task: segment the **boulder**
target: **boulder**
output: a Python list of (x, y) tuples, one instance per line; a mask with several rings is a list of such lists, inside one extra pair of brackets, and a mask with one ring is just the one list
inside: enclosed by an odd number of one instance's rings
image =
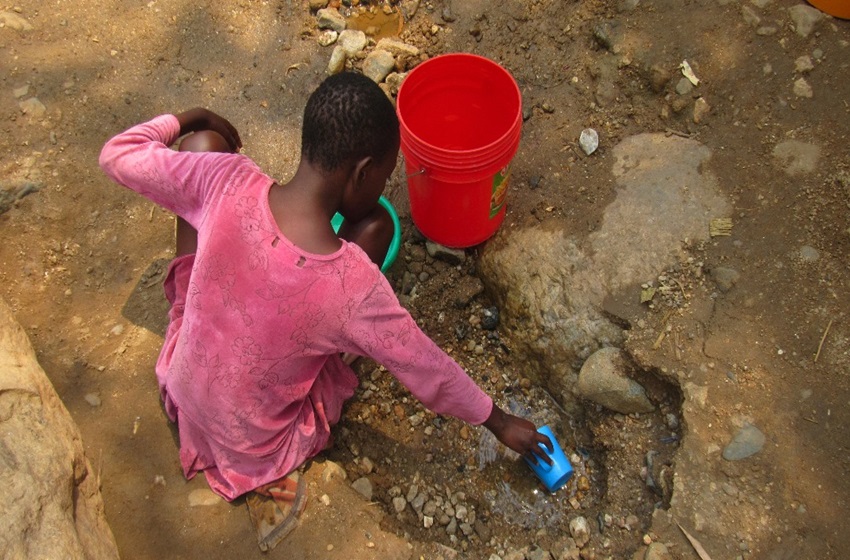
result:
[(641, 283), (657, 277), (666, 267), (683, 259), (682, 239), (697, 243), (708, 239), (708, 224), (713, 217), (728, 215), (730, 206), (709, 169), (710, 149), (694, 140), (655, 134), (642, 134), (624, 139), (613, 148), (612, 174), (618, 186), (615, 198), (607, 208), (598, 227), (582, 241), (569, 235), (555, 223), (512, 229), (509, 236), (498, 234), (484, 248), (477, 268), (489, 294), (493, 297), (501, 315), (500, 333), (517, 355), (523, 355), (530, 371), (568, 411), (581, 409), (572, 391), (582, 365), (598, 348), (622, 345), (624, 333), (605, 313), (603, 303), (608, 296), (637, 302)]
[(589, 357), (581, 369), (576, 387), (576, 391), (581, 397), (623, 414), (652, 412), (655, 406), (647, 398), (644, 388), (634, 380), (627, 377), (628, 363), (624, 352), (618, 348), (608, 347), (599, 350)]
[(93, 472), (85, 453), (79, 430), (37, 361), (30, 341), (6, 304), (0, 299), (0, 464), (4, 473), (4, 502), (0, 521), (3, 533), (0, 543), (0, 558), (118, 559), (118, 552), (114, 538), (106, 520), (98, 476)]

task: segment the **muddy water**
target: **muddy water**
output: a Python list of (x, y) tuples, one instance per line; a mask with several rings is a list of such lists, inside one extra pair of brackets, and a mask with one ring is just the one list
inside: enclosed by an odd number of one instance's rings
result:
[(383, 38), (394, 37), (398, 37), (403, 27), (403, 21), (400, 15), (397, 11), (386, 15), (383, 11), (379, 10), (374, 13), (367, 11), (353, 14), (346, 19), (347, 23), (347, 28), (362, 31), (367, 35), (377, 41)]

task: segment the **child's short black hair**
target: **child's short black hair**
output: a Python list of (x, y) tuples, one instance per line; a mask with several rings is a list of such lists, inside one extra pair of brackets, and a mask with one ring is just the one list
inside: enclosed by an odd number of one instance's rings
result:
[(383, 91), (369, 78), (353, 72), (344, 72), (325, 79), (309, 98), (305, 107), (302, 131), (302, 156), (312, 163), (327, 171), (334, 171), (346, 163), (370, 156), (380, 160), (397, 147), (399, 140), (399, 123), (393, 106)]

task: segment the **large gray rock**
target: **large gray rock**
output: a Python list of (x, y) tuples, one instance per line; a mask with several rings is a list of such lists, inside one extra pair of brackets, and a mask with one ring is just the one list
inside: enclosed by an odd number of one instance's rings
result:
[(628, 377), (628, 362), (623, 351), (617, 348), (610, 347), (599, 350), (590, 357), (581, 368), (576, 386), (576, 392), (583, 398), (601, 405), (611, 410), (624, 414), (652, 412), (655, 408), (646, 395), (644, 388), (634, 380)]
[(99, 483), (85, 455), (80, 433), (37, 361), (29, 340), (5, 303), (0, 299), (0, 470), (3, 474), (3, 507), (0, 516), (0, 558), (118, 559), (118, 551), (111, 531), (106, 521)]
[(682, 250), (684, 239), (696, 243), (707, 239), (710, 219), (728, 215), (730, 204), (720, 193), (717, 181), (708, 171), (709, 149), (695, 140), (660, 134), (642, 134), (627, 138), (614, 147), (612, 172), (618, 186), (617, 196), (605, 211), (599, 228), (583, 240), (573, 239), (551, 224), (511, 232), (509, 236), (498, 235), (485, 248), (479, 263), (481, 277), (500, 310), (504, 334), (518, 354), (526, 357), (530, 375), (535, 375), (566, 408), (576, 405), (572, 389), (578, 378), (578, 371), (587, 358), (601, 347), (622, 345), (623, 333), (602, 311), (602, 301), (611, 294), (639, 298), (639, 284), (655, 278), (668, 266), (684, 257)]

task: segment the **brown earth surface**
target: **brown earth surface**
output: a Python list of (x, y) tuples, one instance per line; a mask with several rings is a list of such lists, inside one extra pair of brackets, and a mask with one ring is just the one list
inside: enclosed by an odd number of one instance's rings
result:
[[(564, 539), (570, 518), (583, 514), (594, 528), (587, 558), (628, 558), (649, 538), (667, 542), (675, 559), (698, 557), (673, 523), (678, 520), (715, 558), (842, 558), (850, 545), (844, 518), (850, 498), (847, 477), (850, 466), (850, 336), (848, 282), (850, 235), (850, 22), (826, 17), (804, 38), (788, 13), (797, 0), (511, 1), (496, 4), (474, 0), (451, 4), (422, 2), (400, 37), (431, 56), (454, 51), (474, 52), (499, 61), (515, 76), (523, 94), (526, 120), (509, 191), (507, 217), (493, 243), (526, 226), (558, 227), (579, 240), (598, 227), (603, 211), (616, 195), (611, 152), (619, 140), (642, 132), (692, 137), (713, 150), (708, 165), (734, 206), (732, 235), (697, 244), (681, 240), (685, 259), (665, 270), (667, 297), (639, 306), (640, 289), (615, 295), (611, 312), (629, 326), (627, 348), (643, 368), (642, 378), (660, 411), (646, 417), (615, 415), (591, 406), (565, 424), (574, 431), (563, 445), (579, 458), (579, 474), (568, 491), (523, 509), (538, 488), (524, 465), (502, 458), (485, 465), (479, 452), (489, 444), (477, 429), (427, 413), (372, 362), (358, 365), (364, 386), (347, 409), (334, 449), (307, 468), (311, 499), (303, 524), (269, 558), (359, 558), (450, 557), (484, 558), (534, 545), (554, 551)], [(297, 163), (301, 113), (306, 98), (324, 76), (330, 49), (318, 46), (315, 19), (305, 2), (56, 2), (33, 0), (0, 10), (26, 20), (32, 29), (18, 29), (9, 15), (0, 17), (2, 162), (0, 166), (0, 291), (30, 336), (40, 362), (81, 429), (89, 457), (102, 479), (107, 514), (123, 558), (213, 558), (260, 557), (243, 502), (190, 505), (209, 498), (202, 476), (186, 483), (179, 468), (177, 435), (162, 411), (152, 368), (161, 345), (165, 307), (159, 284), (173, 248), (174, 217), (108, 181), (97, 167), (98, 152), (109, 136), (157, 114), (204, 105), (229, 118), (240, 129), (246, 152), (271, 175), (285, 182)], [(417, 298), (403, 298), (419, 323), (501, 403), (557, 408), (506, 345), (470, 320), (492, 304), (488, 293), (476, 294), (474, 248), (460, 268), (428, 258), (410, 220), (403, 177), (397, 170), (387, 193), (402, 215), (405, 245), (389, 276), (401, 293), (405, 270), (427, 271), (417, 283)], [(456, 497), (476, 511), (478, 522), (470, 536), (425, 528), (411, 509), (397, 516), (392, 505), (393, 486), (405, 494), (413, 483)], [(767, 437), (763, 451), (743, 461), (723, 461), (719, 453), (745, 422), (754, 422)], [(369, 472), (375, 499), (369, 504), (337, 480), (322, 479), (325, 458), (341, 463), (351, 480)], [(812, 169), (793, 170), (773, 149), (789, 139), (818, 147), (819, 155)], [(655, 450), (660, 493), (648, 489), (640, 474), (649, 450)], [(708, 274), (721, 266), (741, 273), (734, 287), (722, 292)], [(676, 93), (683, 59), (702, 81), (691, 93)], [(576, 140), (587, 126), (599, 131), (600, 149), (586, 157)], [(711, 110), (694, 123), (695, 99), (705, 100)], [(794, 93), (800, 77), (812, 88), (811, 98)], [(682, 424), (670, 434), (668, 412)], [(811, 70), (796, 62), (808, 55)], [(525, 497), (512, 505), (510, 491)], [(35, 96), (45, 109), (26, 104)]]

